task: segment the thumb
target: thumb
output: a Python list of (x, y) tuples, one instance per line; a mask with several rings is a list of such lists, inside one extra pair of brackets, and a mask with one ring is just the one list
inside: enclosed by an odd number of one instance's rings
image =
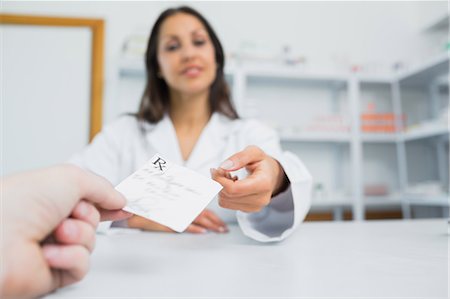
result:
[(248, 146), (243, 150), (235, 154), (230, 157), (220, 165), (220, 168), (226, 171), (234, 171), (253, 163), (258, 162), (264, 159), (265, 154), (259, 147), (255, 146)]

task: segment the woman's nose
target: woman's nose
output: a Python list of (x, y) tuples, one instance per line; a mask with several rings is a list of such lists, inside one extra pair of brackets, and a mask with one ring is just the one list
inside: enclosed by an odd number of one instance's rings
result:
[(195, 50), (196, 50), (194, 46), (192, 45), (188, 45), (184, 47), (183, 47), (181, 52), (183, 61), (187, 61), (191, 59), (195, 56)]

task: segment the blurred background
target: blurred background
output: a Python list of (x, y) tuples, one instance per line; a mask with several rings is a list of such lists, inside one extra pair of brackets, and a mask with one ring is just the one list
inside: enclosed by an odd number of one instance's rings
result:
[[(448, 92), (449, 48), (449, 10), (447, 1), (355, 2), (194, 2), (187, 1), (159, 2), (81, 2), (2, 1), (1, 14), (25, 17), (13, 24), (2, 17), (1, 32), (2, 175), (65, 161), (73, 153), (84, 147), (102, 124), (107, 123), (124, 113), (136, 111), (143, 92), (145, 81), (144, 56), (150, 30), (158, 15), (166, 8), (182, 5), (192, 6), (206, 16), (218, 35), (226, 52), (226, 74), (240, 116), (259, 119), (279, 132), (283, 148), (297, 154), (309, 168), (314, 178), (313, 206), (307, 220), (326, 220), (449, 217), (449, 96)], [(65, 26), (24, 24), (34, 16), (64, 18)], [(67, 25), (75, 17), (81, 25)], [(92, 98), (100, 99), (102, 103), (92, 104)], [(95, 121), (92, 117), (93, 110), (97, 111)], [(94, 80), (101, 83), (94, 88)]]

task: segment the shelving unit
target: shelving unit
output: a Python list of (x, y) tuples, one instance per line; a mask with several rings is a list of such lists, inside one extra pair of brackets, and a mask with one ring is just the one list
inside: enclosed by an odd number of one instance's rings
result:
[[(334, 186), (338, 188), (344, 184), (343, 178), (349, 182), (348, 194), (336, 196), (332, 194), (325, 199), (313, 201), (312, 211), (332, 211), (335, 219), (343, 219), (343, 211), (351, 209), (355, 220), (363, 220), (367, 209), (402, 209), (404, 217), (411, 217), (410, 207), (415, 205), (448, 207), (448, 193), (432, 197), (415, 195), (404, 193), (409, 184), (408, 177), (408, 163), (406, 155), (406, 148), (410, 142), (428, 142), (428, 140), (438, 140), (437, 156), (439, 169), (439, 179), (443, 182), (448, 179), (448, 164), (442, 163), (448, 153), (448, 143), (449, 127), (441, 123), (418, 126), (413, 129), (392, 133), (365, 133), (361, 131), (360, 121), (361, 107), (361, 94), (367, 86), (379, 86), (387, 89), (391, 100), (392, 112), (396, 115), (402, 115), (402, 103), (409, 100), (402, 95), (402, 89), (411, 87), (428, 89), (431, 104), (435, 106), (437, 88), (445, 84), (441, 75), (447, 75), (449, 70), (448, 52), (419, 66), (395, 75), (338, 74), (313, 73), (289, 67), (263, 67), (230, 65), (225, 70), (227, 79), (230, 83), (235, 104), (240, 115), (249, 115), (247, 109), (252, 109), (262, 101), (283, 104), (284, 97), (293, 98), (291, 92), (301, 94), (302, 88), (313, 88), (328, 93), (330, 112), (337, 114), (342, 113), (342, 105), (347, 106), (349, 114), (349, 132), (312, 132), (297, 127), (287, 131), (279, 129), (280, 139), (284, 146), (292, 147), (313, 144), (313, 148), (327, 147), (334, 154), (335, 180)], [(369, 146), (385, 146), (393, 147), (398, 188), (394, 189), (392, 195), (371, 197), (364, 195), (363, 181), (364, 173), (364, 147)], [(121, 65), (119, 76), (144, 78), (145, 73), (142, 65), (125, 63)], [(262, 93), (261, 97), (248, 93), (254, 93), (261, 89), (270, 89), (272, 88), (280, 90), (280, 98)], [(348, 157), (348, 165), (342, 166), (343, 157)], [(433, 108), (432, 117), (436, 116), (437, 108)], [(288, 89), (288, 94), (282, 95), (283, 88)], [(299, 98), (298, 103), (309, 101)], [(343, 171), (346, 166), (348, 172)]]

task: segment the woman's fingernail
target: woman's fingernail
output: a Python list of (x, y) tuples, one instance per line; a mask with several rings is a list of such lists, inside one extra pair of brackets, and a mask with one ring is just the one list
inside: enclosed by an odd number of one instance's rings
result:
[(225, 227), (221, 226), (223, 227), (220, 227), (218, 228), (219, 232), (223, 233), (227, 231)]
[(229, 160), (227, 160), (221, 164), (220, 167), (221, 168), (225, 170), (229, 170), (233, 168), (234, 164), (233, 161)]
[(215, 174), (215, 169), (214, 168), (210, 168), (210, 172), (212, 176), (213, 175)]
[(207, 230), (203, 228), (204, 229), (202, 229), (199, 231), (203, 234), (207, 233)]

